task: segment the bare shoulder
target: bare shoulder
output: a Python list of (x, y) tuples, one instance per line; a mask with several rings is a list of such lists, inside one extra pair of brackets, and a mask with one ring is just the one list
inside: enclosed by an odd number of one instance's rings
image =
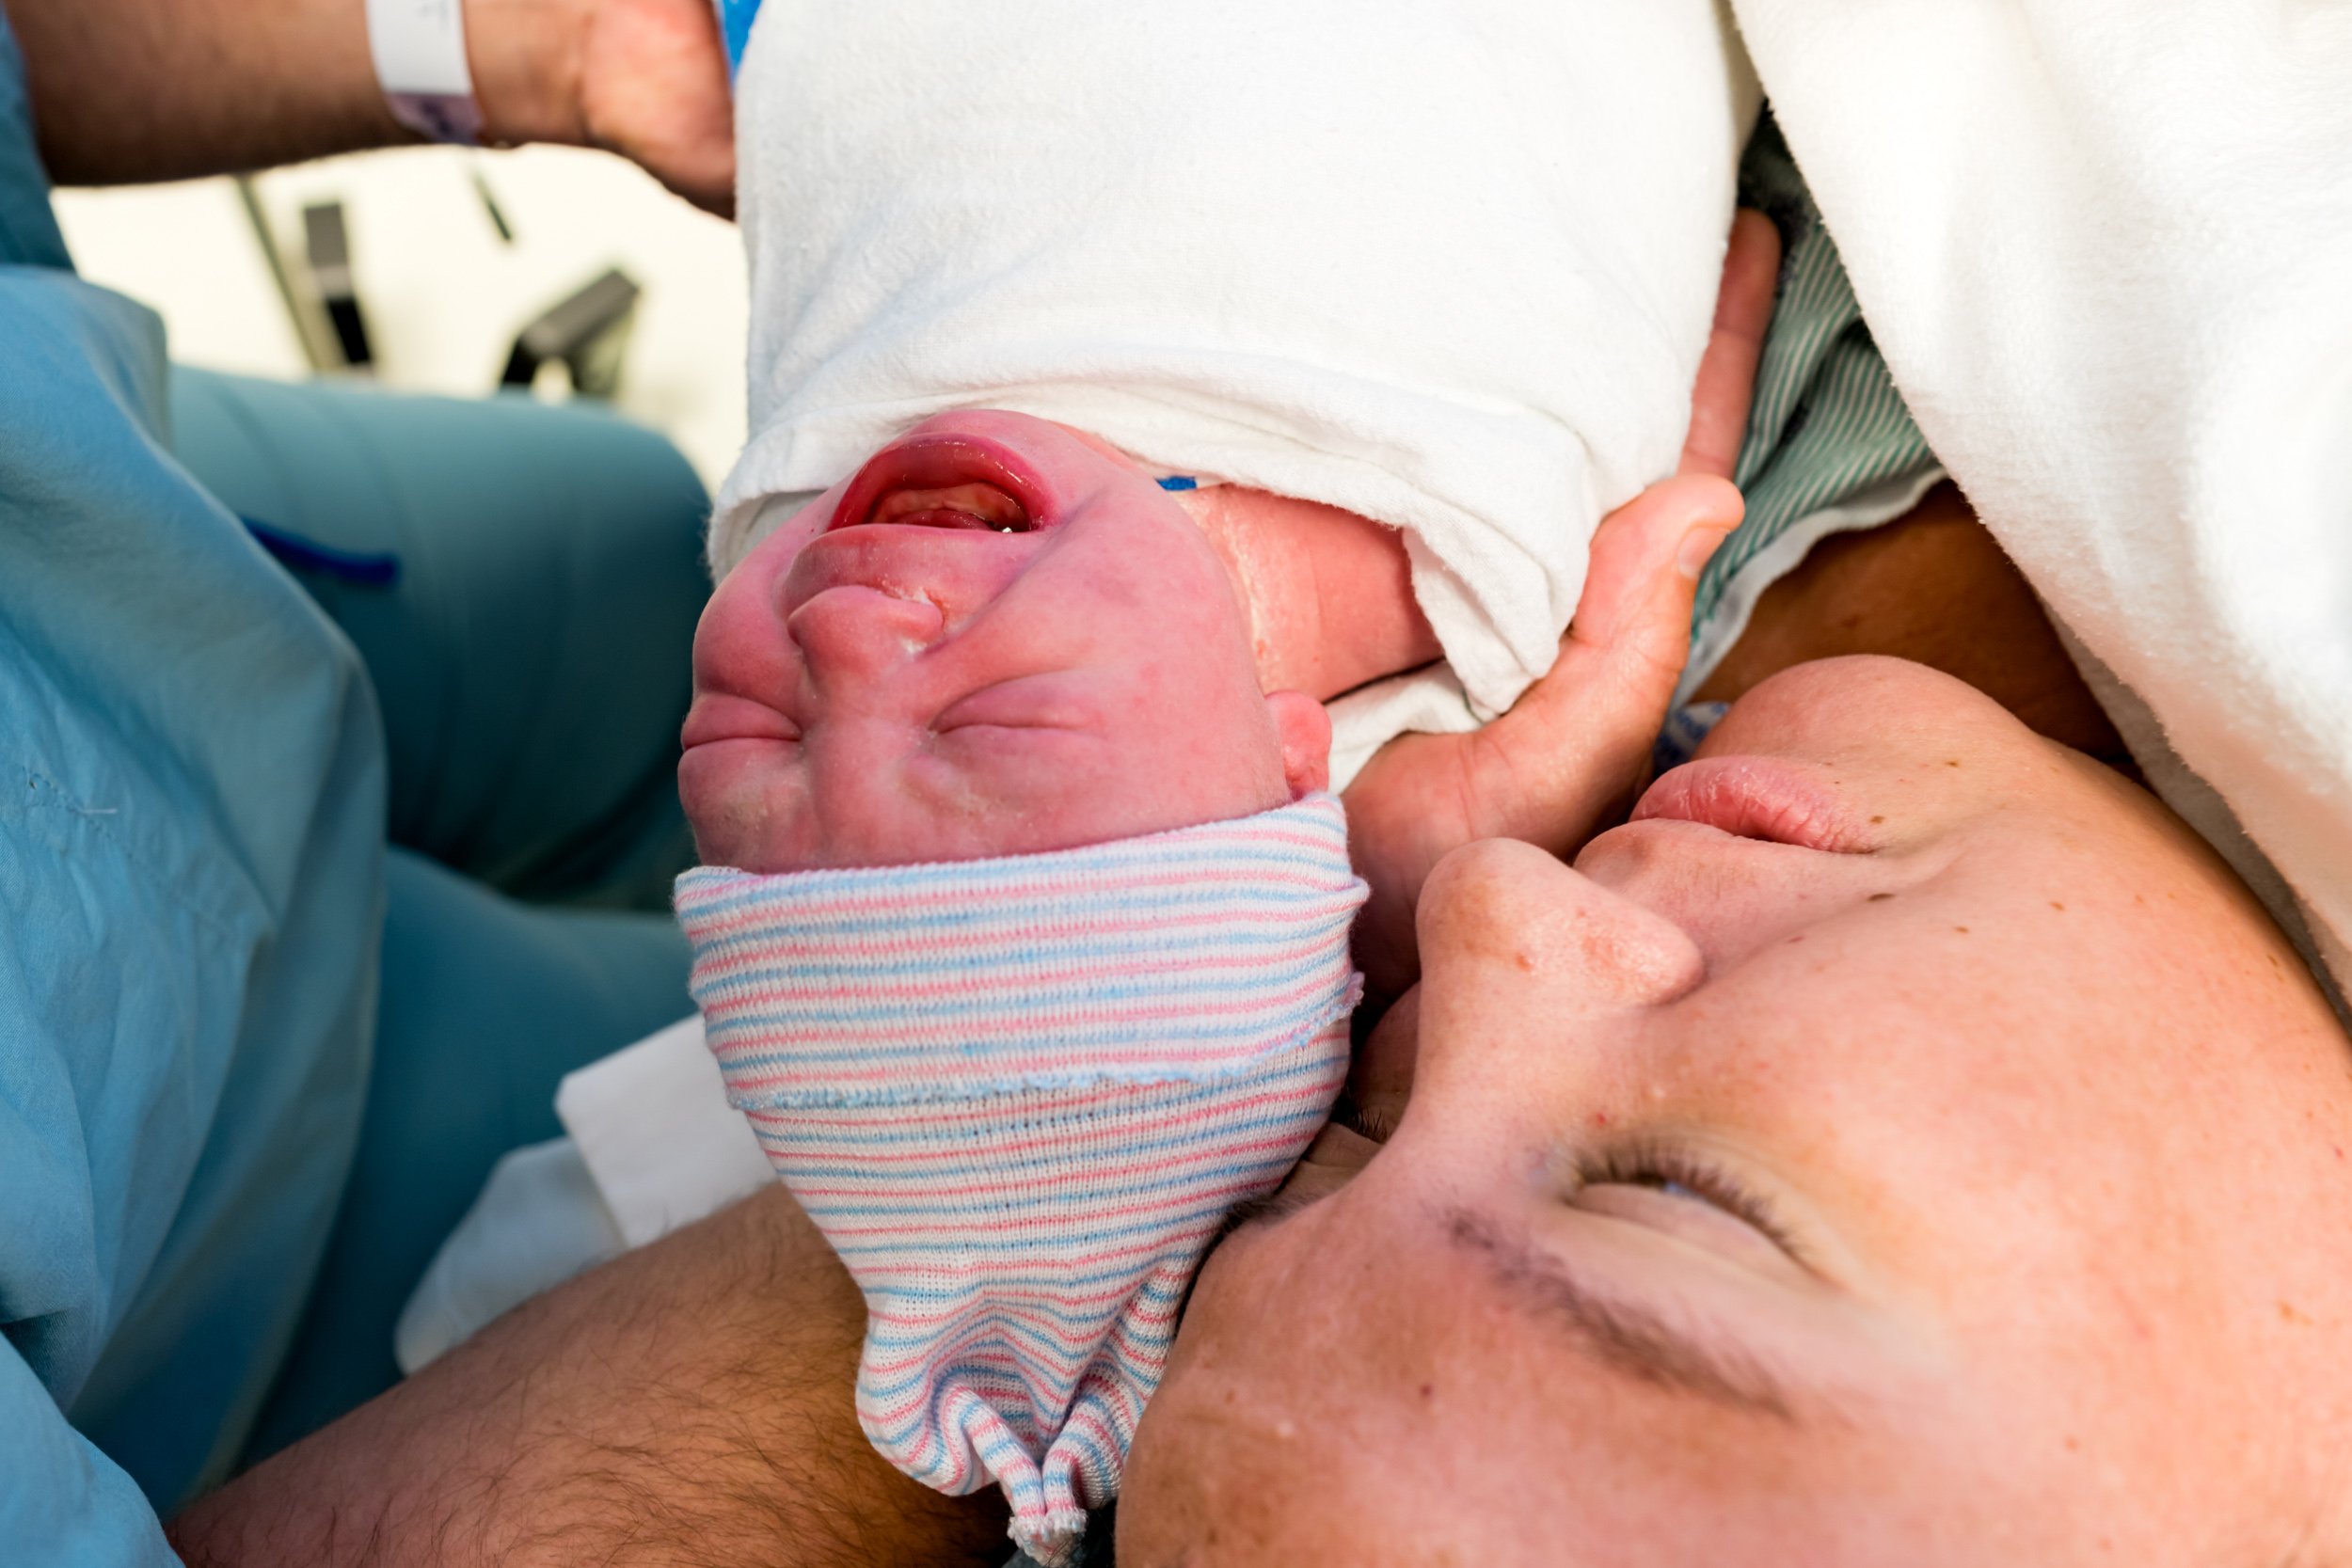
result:
[(2032, 589), (1955, 486), (1939, 483), (1905, 516), (1866, 532), (1832, 536), (1816, 546), (1798, 568), (1767, 590), (1740, 639), (1695, 695), (1702, 701), (1731, 701), (1781, 669), (1814, 659), (1858, 653), (1905, 657), (1954, 675), (1992, 696), (2038, 733), (2108, 762), (2129, 762), (2121, 740), (2066, 653)]

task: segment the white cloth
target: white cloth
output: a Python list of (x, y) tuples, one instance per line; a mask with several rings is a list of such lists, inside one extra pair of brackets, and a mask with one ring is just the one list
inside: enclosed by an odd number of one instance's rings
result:
[(434, 1257), (403, 1308), (394, 1329), (394, 1358), (404, 1374), (413, 1374), (512, 1308), (626, 1249), (626, 1243), (571, 1138), (560, 1138), (509, 1151), (493, 1168), (481, 1193)]
[(731, 1104), (697, 1014), (565, 1075), (555, 1104), (568, 1136), (516, 1150), (501, 1159), (466, 1215), (436, 1254), (395, 1324), (395, 1356), (404, 1372), (412, 1373), (518, 1304), (627, 1249), (640, 1246), (769, 1184), (775, 1178), (750, 1125)]
[(2058, 619), (2153, 714), (2170, 748), (2219, 798), (2174, 785), (2167, 800), (2262, 884), (2249, 853), (2259, 846), (2295, 893), (2315, 953), (2344, 984), (2352, 941), (2352, 8), (2321, 0), (2247, 6), (2170, 0), (1735, 0), (1745, 40), (1892, 372), (1928, 440)]
[(1166, 8), (1047, 0), (975, 14), (951, 1), (765, 0), (739, 77), (739, 211), (751, 264), (750, 440), (716, 505), (710, 553), (721, 576), (749, 548), (766, 499), (824, 489), (919, 418), (954, 406), (1003, 406), (1090, 429), (1154, 468), (1324, 501), (1407, 530), (1415, 589), (1477, 718), (1500, 711), (1550, 664), (1582, 580), (1587, 541), (1602, 514), (1673, 468), (1711, 317), (1740, 150), (1754, 115), (1754, 84), (1715, 0), (1477, 0), (1439, 7), (1397, 0), (1200, 0)]
[(741, 1114), (729, 1103), (718, 1067), (707, 1047), (699, 1012), (629, 1047), (567, 1074), (557, 1090), (556, 1108), (628, 1247), (640, 1246), (773, 1181), (769, 1161)]

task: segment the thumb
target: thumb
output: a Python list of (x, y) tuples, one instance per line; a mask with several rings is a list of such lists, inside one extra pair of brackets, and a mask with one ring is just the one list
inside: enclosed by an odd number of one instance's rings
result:
[(1661, 710), (1687, 660), (1690, 618), (1699, 578), (1709, 558), (1744, 515), (1744, 501), (1736, 487), (1719, 476), (1683, 475), (1655, 484), (1605, 518), (1593, 537), (1586, 578), (1562, 656), (1605, 659), (1618, 675), (1645, 690), (1663, 684), (1656, 699)]
[(1595, 533), (1580, 604), (1551, 671), (1478, 736), (1486, 761), (1513, 775), (1548, 773), (1549, 784), (1511, 792), (1535, 810), (1508, 833), (1559, 850), (1589, 832), (1594, 816), (1640, 782), (1687, 658), (1690, 617), (1700, 573), (1744, 511), (1740, 492), (1728, 482), (1712, 476), (1686, 475), (1661, 482), (1609, 515)]

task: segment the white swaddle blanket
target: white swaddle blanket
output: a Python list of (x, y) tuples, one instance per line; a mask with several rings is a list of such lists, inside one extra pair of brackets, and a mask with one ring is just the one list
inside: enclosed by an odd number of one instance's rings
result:
[[(2304, 0), (2257, 7), (2170, 0), (1929, 0), (1855, 6), (1845, 0), (1737, 0), (1738, 16), (1783, 128), (1837, 244), (1893, 376), (1933, 448), (2065, 627), (2144, 705), (2118, 716), (2161, 793), (2234, 863), (2340, 985), (2352, 984), (2352, 7)], [(2211, 790), (2158, 753), (2166, 744)]]
[[(1673, 468), (1714, 299), (1754, 85), (1715, 0), (1491, 0), (1438, 8), (1392, 0), (1208, 0), (1160, 8), (1048, 0), (980, 10), (942, 1), (764, 0), (739, 77), (739, 212), (751, 261), (750, 441), (719, 499), (710, 552), (722, 575), (793, 499), (828, 487), (916, 420), (953, 406), (1002, 406), (1089, 429), (1157, 469), (1327, 502), (1407, 530), (1415, 587), (1460, 685), (1370, 694), (1391, 725), (1470, 727), (1548, 669), (1581, 587), (1589, 535), (1604, 512)], [(1343, 751), (1364, 749), (1361, 701), (1340, 710)]]

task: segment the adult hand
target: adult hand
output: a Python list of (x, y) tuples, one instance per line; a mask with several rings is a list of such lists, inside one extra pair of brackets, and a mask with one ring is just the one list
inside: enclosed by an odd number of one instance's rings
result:
[(1467, 735), (1405, 735), (1380, 750), (1346, 790), (1353, 854), (1373, 893), (1355, 930), (1356, 956), (1375, 1006), (1402, 993), (1419, 975), (1413, 915), (1422, 883), (1440, 858), (1464, 844), (1492, 836), (1525, 840), (1565, 858), (1625, 804), (1646, 778), (1652, 747), (1686, 660), (1693, 594), (1705, 562), (1742, 515), (1742, 499), (1729, 481), (1746, 420), (1778, 266), (1778, 233), (1760, 214), (1743, 211), (1735, 217), (1712, 334), (1698, 372), (1692, 421), (1678, 472), (1610, 515), (1595, 533), (1584, 588), (1552, 669), (1496, 721)]
[(596, 147), (630, 158), (684, 198), (711, 212), (731, 216), (734, 201), (735, 155), (732, 103), (723, 46), (711, 0), (469, 0), (469, 50), (488, 137), (502, 142), (542, 141)]

